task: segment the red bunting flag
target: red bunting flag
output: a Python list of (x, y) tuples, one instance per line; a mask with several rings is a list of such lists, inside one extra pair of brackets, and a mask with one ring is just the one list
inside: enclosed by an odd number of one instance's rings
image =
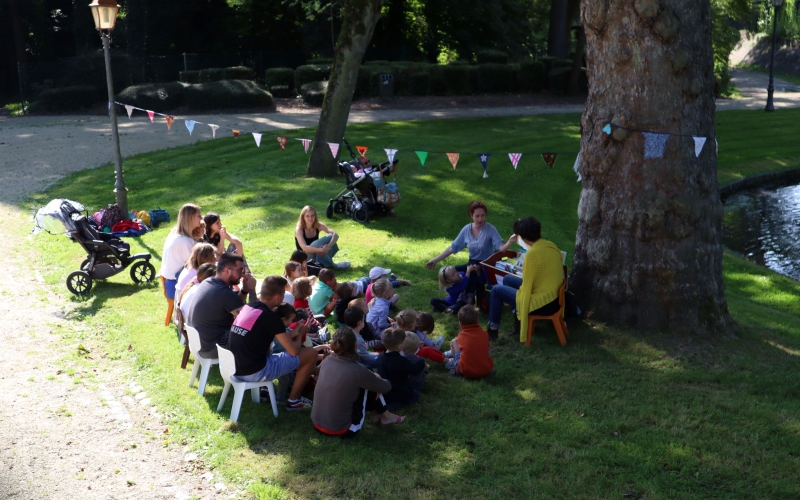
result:
[(151, 122), (152, 123), (154, 123), (154, 117), (155, 113), (152, 111), (148, 110), (146, 111), (148, 115)]
[(285, 145), (287, 141), (287, 137), (281, 136), (276, 136), (277, 141), (279, 144), (282, 151), (286, 150), (285, 149)]
[(174, 120), (174, 117), (172, 116), (167, 115), (166, 117), (165, 115), (165, 119), (168, 126), (168, 130), (171, 130), (171, 127)]
[(368, 147), (364, 146), (356, 146), (357, 151), (358, 151), (361, 156), (361, 157), (365, 157), (365, 155), (368, 149)]
[(446, 153), (447, 156), (452, 165), (452, 166), (455, 171), (457, 163), (459, 159), (460, 155), (459, 153)]
[(558, 153), (542, 153), (542, 157), (546, 163), (550, 168), (553, 168), (554, 163), (556, 162), (557, 154)]
[(233, 129), (232, 132), (234, 136), (234, 137), (238, 137), (240, 134), (240, 130)]

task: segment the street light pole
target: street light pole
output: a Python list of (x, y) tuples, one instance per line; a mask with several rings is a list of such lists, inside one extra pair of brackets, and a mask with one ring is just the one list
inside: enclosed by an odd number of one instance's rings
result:
[(115, 187), (114, 191), (117, 204), (120, 208), (124, 219), (129, 219), (127, 196), (127, 189), (124, 181), (120, 148), (117, 118), (117, 110), (115, 103), (111, 65), (110, 48), (111, 38), (109, 33), (103, 33), (101, 30), (100, 34), (103, 45), (105, 60), (109, 110), (111, 123), (114, 153), (115, 169)]
[(765, 111), (770, 112), (775, 112), (773, 97), (774, 91), (774, 64), (776, 40), (777, 22), (779, 9), (783, 3), (783, 0), (771, 0), (774, 7), (773, 32), (770, 68), (768, 89), (768, 96)]

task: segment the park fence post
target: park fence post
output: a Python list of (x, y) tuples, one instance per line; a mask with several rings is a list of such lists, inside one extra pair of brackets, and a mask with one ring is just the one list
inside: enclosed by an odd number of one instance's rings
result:
[(26, 114), (24, 94), (23, 87), (23, 81), (21, 71), (21, 64), (18, 60), (17, 64), (18, 72), (18, 77), (20, 93), (21, 100), (22, 112), (24, 114)]

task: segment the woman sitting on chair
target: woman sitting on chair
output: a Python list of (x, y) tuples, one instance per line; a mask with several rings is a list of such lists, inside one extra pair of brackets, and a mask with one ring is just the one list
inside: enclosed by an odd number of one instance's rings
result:
[[(305, 206), (301, 211), (296, 227), (295, 238), (297, 250), (303, 250), (308, 256), (309, 261), (314, 261), (325, 268), (350, 268), (350, 262), (333, 263), (333, 258), (339, 250), (337, 243), (339, 235), (319, 221), (316, 210), (310, 206)], [(320, 230), (326, 232), (327, 236), (319, 238)]]
[(161, 268), (159, 274), (164, 280), (165, 296), (170, 300), (174, 300), (176, 294), (177, 276), (184, 267), (196, 242), (192, 236), (193, 231), (202, 225), (202, 218), (199, 206), (187, 202), (179, 211), (175, 227), (171, 230), (166, 239), (163, 247)]
[(541, 223), (532, 216), (515, 221), (513, 231), (528, 249), (524, 259), (522, 279), (512, 274), (505, 275), (502, 285), (495, 285), (491, 290), (489, 320), (487, 331), (491, 340), (497, 339), (499, 326), (504, 302), (516, 308), (515, 328), (508, 336), (519, 336), (520, 342), (525, 342), (527, 338), (528, 315), (532, 313), (545, 316), (551, 315), (559, 310), (558, 292), (564, 280), (561, 251), (553, 243), (541, 238)]

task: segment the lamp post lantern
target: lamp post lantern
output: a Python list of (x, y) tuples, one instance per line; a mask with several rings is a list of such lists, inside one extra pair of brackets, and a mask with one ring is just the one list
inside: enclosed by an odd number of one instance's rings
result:
[(115, 187), (114, 191), (117, 204), (120, 208), (125, 219), (129, 217), (128, 213), (127, 192), (124, 181), (118, 131), (116, 107), (113, 103), (115, 99), (111, 66), (110, 47), (111, 39), (110, 33), (114, 29), (119, 8), (115, 0), (94, 0), (90, 5), (96, 28), (100, 34), (104, 51), (108, 97), (114, 151), (115, 171)]
[(771, 57), (768, 89), (768, 96), (765, 111), (772, 112), (775, 110), (773, 101), (774, 87), (774, 63), (776, 39), (777, 21), (779, 10), (783, 3), (783, 0), (770, 0), (774, 8), (773, 31)]

